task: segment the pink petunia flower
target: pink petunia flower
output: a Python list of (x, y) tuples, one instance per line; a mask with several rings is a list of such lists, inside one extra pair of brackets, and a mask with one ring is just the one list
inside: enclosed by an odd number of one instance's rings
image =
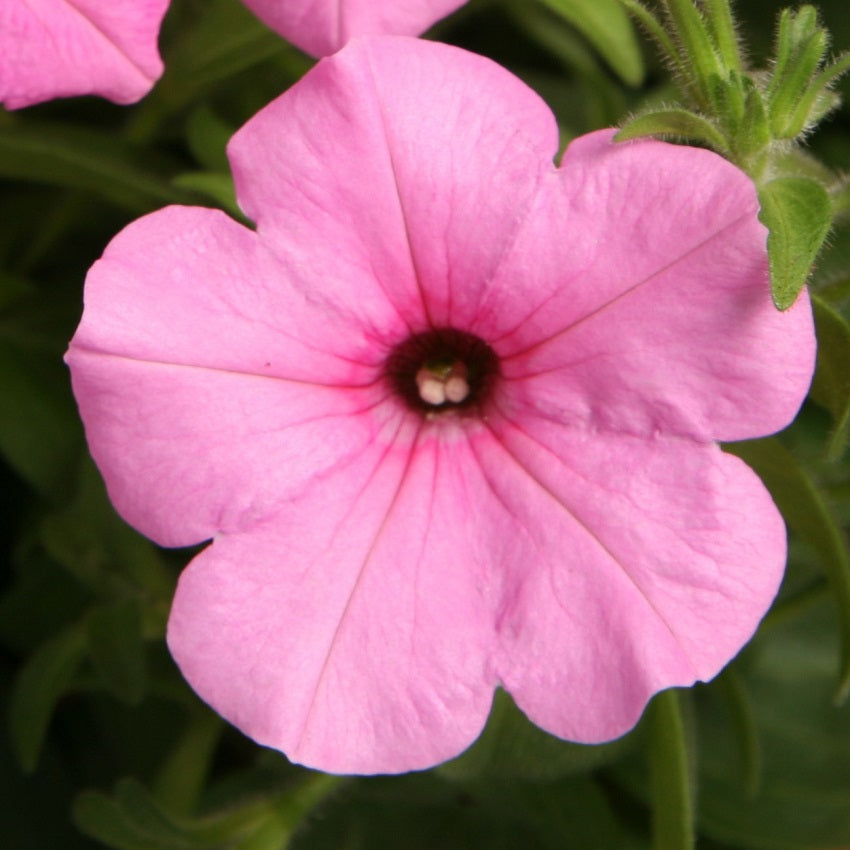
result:
[(319, 0), (242, 0), (265, 23), (284, 37), (312, 56), (330, 55), (340, 49), (350, 38), (358, 36), (388, 34), (419, 35), (436, 22), (465, 4), (468, 0)]
[[(0, 5), (0, 103), (13, 110), (57, 97), (96, 94), (122, 104), (133, 103), (147, 94), (164, 69), (157, 48), (159, 29), (170, 0), (1, 0)], [(245, 0), (245, 4), (273, 29), (311, 55), (321, 56), (335, 52), (352, 36), (372, 34), (418, 35), (439, 19), (465, 4), (466, 0), (268, 0)]]
[(157, 48), (158, 32), (170, 0), (1, 0), (0, 5), (0, 100), (8, 109), (16, 109), (53, 98), (86, 94), (97, 94), (119, 103), (132, 103), (144, 96), (162, 73), (163, 67)]
[(307, 765), (338, 772), (394, 772), (425, 767), (458, 754), (480, 733), (496, 686), (503, 686), (534, 722), (564, 739), (601, 743), (630, 729), (653, 692), (713, 677), (750, 637), (778, 589), (786, 554), (785, 525), (759, 478), (715, 443), (772, 433), (793, 419), (813, 371), (814, 337), (807, 297), (783, 315), (770, 304), (764, 231), (753, 186), (742, 173), (712, 152), (653, 141), (613, 144), (608, 130), (576, 139), (555, 167), (558, 136), (552, 113), (535, 94), (498, 65), (454, 47), (387, 37), (354, 41), (248, 122), (228, 147), (240, 201), (256, 232), (210, 209), (172, 207), (138, 220), (115, 238), (87, 278), (84, 314), (67, 356), (89, 442), (117, 510), (134, 526), (165, 546), (214, 540), (181, 575), (169, 622), (168, 645), (187, 679), (203, 698), (251, 737)]

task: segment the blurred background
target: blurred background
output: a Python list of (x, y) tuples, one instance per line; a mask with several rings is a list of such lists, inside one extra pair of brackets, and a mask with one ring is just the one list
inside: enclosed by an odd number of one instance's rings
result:
[[(501, 693), (483, 737), (461, 758), (424, 773), (388, 778), (333, 779), (290, 765), (281, 754), (260, 749), (208, 711), (186, 686), (164, 647), (164, 629), (176, 576), (194, 552), (159, 550), (115, 517), (87, 453), (62, 357), (81, 313), (83, 277), (114, 234), (134, 218), (170, 203), (218, 206), (237, 216), (224, 147), (233, 130), (305, 73), (313, 62), (264, 27), (236, 0), (173, 0), (159, 41), (167, 71), (149, 96), (129, 108), (86, 96), (0, 114), (0, 488), (3, 563), (0, 581), (0, 846), (6, 850), (70, 850), (105, 847), (132, 850), (331, 848), (617, 848), (651, 846), (646, 724), (611, 746), (583, 747), (561, 742), (532, 727)], [(835, 701), (841, 670), (850, 652), (850, 570), (850, 464), (845, 453), (850, 393), (850, 307), (850, 224), (839, 221), (815, 270), (812, 285), (831, 309), (818, 315), (823, 351), (814, 393), (795, 425), (778, 440), (743, 451), (773, 492), (792, 529), (790, 568), (779, 600), (753, 642), (717, 680), (683, 695), (700, 849), (850, 848), (850, 705)], [(676, 97), (670, 77), (640, 34), (633, 53), (604, 37), (605, 26), (579, 25), (544, 0), (473, 0), (429, 34), (486, 55), (509, 67), (545, 98), (558, 116), (564, 139), (619, 122), (649, 101), (669, 102)], [(738, 2), (741, 30), (753, 67), (763, 66), (771, 50), (778, 2)], [(834, 170), (850, 170), (850, 111), (844, 106), (810, 140), (812, 151)], [(838, 51), (850, 48), (846, 0), (824, 0), (819, 7)]]

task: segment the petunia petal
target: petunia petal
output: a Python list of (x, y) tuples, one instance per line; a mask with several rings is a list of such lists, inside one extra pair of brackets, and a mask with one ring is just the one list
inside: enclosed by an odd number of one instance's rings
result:
[(132, 103), (144, 96), (162, 73), (163, 67), (157, 48), (159, 28), (168, 6), (168, 0), (5, 0), (0, 5), (0, 100), (11, 110), (57, 97), (96, 93), (118, 103)]
[(778, 589), (785, 563), (786, 539), (782, 518), (761, 482), (749, 468), (717, 447), (674, 438), (644, 439), (562, 427), (528, 415), (519, 423), (494, 413), (490, 420), (492, 440), (475, 443), (481, 466), (503, 511), (495, 532), (505, 548), (499, 558), (513, 585), (498, 625), (502, 649), (497, 666), (502, 683), (532, 720), (553, 733), (575, 741), (591, 743), (617, 738), (635, 723), (650, 696), (659, 689), (712, 678), (753, 634)]
[[(164, 545), (183, 545), (211, 537), (217, 531), (247, 527), (311, 480), (357, 452), (381, 429), (380, 406), (386, 392), (376, 375), (374, 347), (352, 327), (342, 335), (331, 311), (317, 309), (291, 283), (297, 274), (264, 249), (254, 233), (213, 210), (174, 207), (139, 220), (116, 237), (87, 277), (85, 314), (67, 355), (88, 439), (117, 509), (135, 526)], [(372, 417), (353, 417), (363, 410), (374, 410)]]
[(475, 472), (464, 438), (440, 440), (408, 414), (400, 414), (396, 439), (376, 441), (342, 474), (329, 476), (283, 508), (269, 523), (247, 535), (222, 535), (182, 573), (167, 633), (170, 649), (192, 687), (220, 713), (260, 743), (281, 749), (294, 761), (333, 772), (396, 772), (425, 767), (457, 754), (479, 734), (488, 713), (495, 680), (488, 660), (492, 641), (493, 580), (482, 549), (468, 543), (479, 536), (462, 533), (477, 518), (479, 501), (469, 496), (465, 470)]
[(312, 56), (323, 56), (336, 52), (352, 37), (368, 35), (418, 35), (437, 21), (463, 5), (467, 0), (243, 0), (265, 23)]
[(323, 61), (299, 83), (249, 121), (232, 139), (229, 150), (241, 206), (258, 225), (258, 234), (299, 265), (310, 269), (337, 301), (347, 303), (359, 322), (380, 326), (370, 318), (369, 304), (390, 302), (410, 329), (452, 324), (452, 295), (487, 278), (498, 263), (557, 148), (557, 129), (550, 109), (529, 89), (493, 62), (455, 48), (412, 39), (387, 37), (357, 40), (331, 59)]
[(617, 145), (610, 142), (611, 131), (600, 131), (569, 146), (560, 170), (546, 181), (511, 250), (469, 324), (492, 341), (503, 358), (503, 372), (539, 410), (560, 420), (589, 422), (595, 427), (646, 435), (661, 430), (703, 439), (736, 440), (778, 431), (793, 418), (811, 379), (815, 348), (811, 310), (805, 292), (792, 310), (781, 314), (771, 305), (764, 229), (757, 219), (758, 202), (751, 182), (736, 168), (708, 151), (650, 141)]

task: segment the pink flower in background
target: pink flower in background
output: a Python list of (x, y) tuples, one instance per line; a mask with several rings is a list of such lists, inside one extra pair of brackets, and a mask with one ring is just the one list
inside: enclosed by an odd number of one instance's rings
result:
[[(96, 94), (122, 104), (133, 103), (147, 94), (164, 69), (157, 48), (159, 29), (170, 0), (1, 0), (0, 5), (0, 103), (13, 110), (57, 97)], [(274, 0), (244, 0), (267, 25), (310, 55), (321, 56), (337, 51), (350, 37), (371, 34), (391, 34), (418, 35), (439, 19), (465, 4), (463, 0)]]
[(403, 38), (358, 40), (319, 66), (237, 132), (229, 148), (239, 199), (256, 232), (211, 209), (172, 207), (136, 221), (114, 239), (87, 279), (84, 315), (67, 357), (89, 442), (116, 508), (139, 530), (168, 547), (214, 540), (181, 575), (169, 624), (168, 645), (189, 682), (215, 709), (260, 743), (281, 749), (297, 762), (335, 772), (393, 772), (429, 766), (463, 750), (483, 728), (495, 686), (503, 686), (535, 724), (568, 740), (600, 743), (630, 729), (653, 692), (713, 677), (751, 636), (778, 588), (787, 554), (783, 521), (758, 477), (714, 442), (770, 434), (790, 422), (806, 393), (815, 360), (811, 311), (805, 296), (786, 314), (771, 307), (763, 229), (753, 186), (743, 174), (712, 152), (653, 141), (613, 144), (608, 130), (575, 139), (556, 168), (557, 128), (548, 107), (521, 82), (488, 60), (451, 47)]
[(118, 103), (134, 103), (146, 94), (162, 73), (163, 67), (157, 47), (159, 29), (169, 0), (1, 0), (0, 5), (0, 100), (8, 109), (16, 109), (53, 98), (96, 93)]
[(318, 0), (242, 0), (245, 4), (270, 27), (309, 54), (315, 56), (323, 56), (336, 52), (351, 38), (356, 36), (386, 34), (419, 35), (439, 20), (465, 4), (466, 0)]

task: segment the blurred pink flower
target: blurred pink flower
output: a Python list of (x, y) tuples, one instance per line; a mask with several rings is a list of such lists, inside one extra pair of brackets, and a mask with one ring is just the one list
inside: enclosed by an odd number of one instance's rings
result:
[(568, 740), (596, 743), (619, 736), (633, 725), (653, 692), (713, 677), (751, 636), (779, 586), (787, 550), (783, 520), (757, 476), (713, 441), (747, 439), (779, 430), (792, 419), (808, 388), (815, 354), (808, 297), (783, 315), (771, 306), (763, 229), (753, 186), (742, 173), (712, 152), (653, 141), (613, 144), (608, 130), (576, 139), (555, 167), (558, 132), (551, 112), (533, 92), (493, 62), (446, 45), (388, 37), (356, 41), (320, 65), (236, 133), (229, 150), (241, 205), (257, 225), (256, 233), (212, 209), (172, 207), (139, 220), (118, 235), (88, 275), (83, 318), (67, 357), (89, 442), (116, 507), (131, 524), (163, 545), (182, 546), (213, 538), (180, 578), (169, 625), (168, 645), (187, 679), (206, 701), (250, 736), (307, 765), (338, 772), (393, 772), (429, 766), (462, 751), (483, 728), (495, 686), (502, 685), (535, 723)]
[[(147, 94), (164, 69), (157, 48), (159, 29), (170, 0), (1, 0), (0, 5), (0, 103), (13, 110), (57, 97), (96, 94), (122, 104), (133, 103)], [(352, 36), (375, 34), (417, 35), (441, 18), (463, 5), (467, 0), (281, 0), (244, 0), (245, 4), (270, 27), (314, 57), (334, 53)]]
[(335, 52), (354, 36), (387, 34), (419, 35), (434, 23), (465, 4), (467, 0), (318, 0), (242, 0), (251, 10), (271, 28), (312, 56), (324, 56)]
[(119, 103), (135, 102), (146, 94), (162, 73), (163, 67), (157, 48), (158, 32), (170, 0), (1, 0), (0, 5), (0, 100), (8, 109), (16, 109), (53, 98), (86, 94), (97, 94)]

